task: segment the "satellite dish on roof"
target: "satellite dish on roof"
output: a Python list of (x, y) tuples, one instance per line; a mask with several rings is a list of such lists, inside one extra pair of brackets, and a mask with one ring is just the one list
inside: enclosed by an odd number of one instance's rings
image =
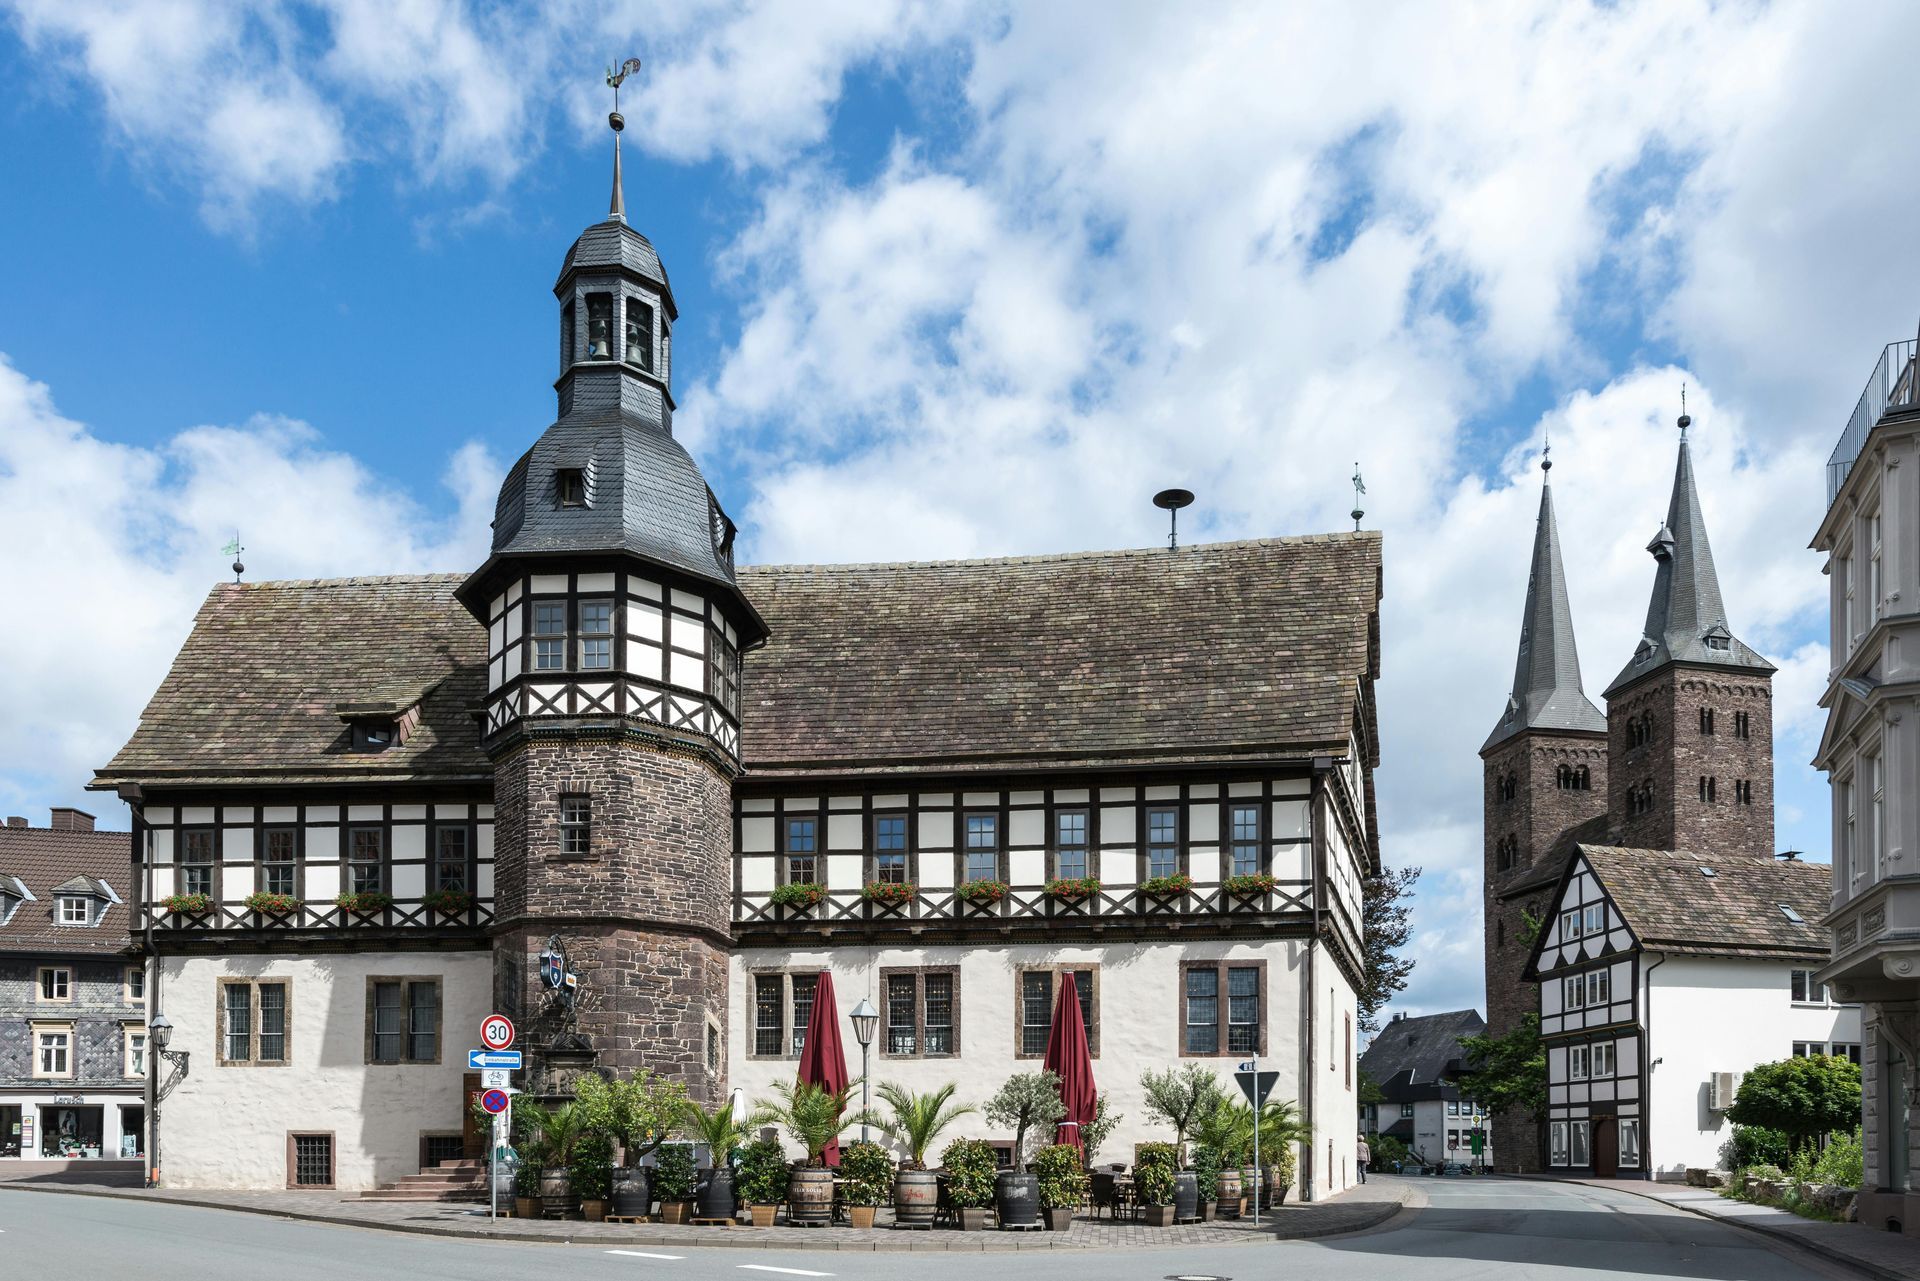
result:
[(1155, 506), (1168, 511), (1170, 515), (1170, 523), (1169, 546), (1170, 550), (1177, 550), (1177, 511), (1193, 503), (1194, 495), (1191, 491), (1180, 488), (1169, 488), (1156, 493), (1152, 500)]

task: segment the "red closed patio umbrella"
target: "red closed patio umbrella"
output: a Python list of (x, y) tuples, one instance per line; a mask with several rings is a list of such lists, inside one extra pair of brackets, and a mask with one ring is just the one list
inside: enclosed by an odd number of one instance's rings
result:
[(1082, 1129), (1093, 1122), (1097, 1096), (1085, 1026), (1078, 998), (1075, 974), (1070, 971), (1064, 974), (1053, 1014), (1043, 1067), (1057, 1074), (1065, 1114), (1057, 1128), (1055, 1143), (1071, 1144), (1084, 1150)]
[[(798, 1070), (798, 1083), (817, 1087), (835, 1093), (845, 1090), (849, 1082), (838, 1022), (839, 1017), (831, 973), (823, 970), (819, 973)], [(839, 1164), (839, 1144), (836, 1138), (823, 1151), (824, 1165), (837, 1168)]]

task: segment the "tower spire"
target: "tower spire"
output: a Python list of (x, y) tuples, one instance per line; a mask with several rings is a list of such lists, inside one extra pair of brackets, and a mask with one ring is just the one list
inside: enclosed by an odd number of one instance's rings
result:
[(1584, 694), (1551, 491), (1549, 446), (1542, 455), (1543, 483), (1513, 685), (1505, 711), (1482, 748), (1482, 752), (1516, 734), (1532, 729), (1605, 732), (1606, 719)]
[(610, 198), (609, 221), (625, 222), (625, 209), (621, 162), (620, 135), (624, 128), (624, 119), (619, 111), (618, 102), (620, 86), (628, 76), (638, 72), (642, 64), (638, 58), (628, 58), (617, 73), (611, 66), (607, 70), (606, 81), (613, 91), (613, 109), (608, 118), (610, 127), (614, 135), (614, 159), (612, 189)]

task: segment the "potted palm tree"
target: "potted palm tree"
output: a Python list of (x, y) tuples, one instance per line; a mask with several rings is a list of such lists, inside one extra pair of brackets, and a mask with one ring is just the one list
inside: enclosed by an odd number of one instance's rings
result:
[(570, 1168), (576, 1147), (586, 1133), (586, 1116), (573, 1101), (550, 1109), (534, 1101), (524, 1101), (520, 1106), (530, 1132), (535, 1136), (542, 1167), (540, 1173), (539, 1194), (544, 1210), (557, 1206), (570, 1207), (573, 1199)]
[(696, 1170), (692, 1145), (681, 1142), (662, 1144), (656, 1153), (652, 1188), (660, 1203), (662, 1223), (683, 1224), (690, 1217), (695, 1191)]
[(949, 1143), (941, 1157), (947, 1175), (949, 1196), (963, 1231), (978, 1231), (984, 1229), (987, 1209), (992, 1204), (997, 1161), (993, 1147), (985, 1141), (961, 1138)]
[(735, 1177), (735, 1191), (738, 1198), (748, 1205), (754, 1227), (772, 1227), (787, 1188), (789, 1168), (779, 1140), (772, 1137), (763, 1137), (746, 1144)]
[(790, 1224), (823, 1224), (831, 1222), (833, 1195), (833, 1172), (824, 1164), (823, 1151), (860, 1119), (847, 1111), (847, 1100), (857, 1081), (836, 1092), (809, 1083), (782, 1083), (776, 1084), (776, 1099), (758, 1104), (762, 1121), (780, 1125), (806, 1153), (805, 1163), (790, 1172), (787, 1195)]
[(1260, 1111), (1260, 1145), (1262, 1158), (1267, 1164), (1262, 1176), (1266, 1191), (1265, 1205), (1283, 1204), (1294, 1177), (1297, 1145), (1312, 1139), (1312, 1126), (1302, 1119), (1293, 1101), (1269, 1100)]
[(996, 1216), (1002, 1230), (1037, 1226), (1040, 1206), (1038, 1178), (1027, 1170), (1026, 1158), (1029, 1131), (1043, 1132), (1055, 1126), (1066, 1113), (1059, 1094), (1059, 1078), (1055, 1073), (1045, 1070), (1011, 1076), (989, 1103), (985, 1111), (988, 1121), (1015, 1131), (1012, 1168), (998, 1172), (995, 1185)]
[(711, 1168), (698, 1187), (696, 1217), (705, 1220), (732, 1220), (737, 1212), (732, 1154), (747, 1141), (752, 1129), (763, 1122), (758, 1116), (737, 1117), (730, 1099), (710, 1111), (691, 1101), (684, 1104), (682, 1115), (683, 1131), (696, 1142), (706, 1144), (710, 1154)]
[(840, 1168), (845, 1187), (845, 1195), (851, 1225), (858, 1229), (871, 1229), (878, 1207), (887, 1201), (891, 1193), (893, 1166), (887, 1151), (879, 1144), (864, 1139), (849, 1144), (842, 1152)]
[(1038, 1180), (1039, 1199), (1048, 1229), (1054, 1231), (1070, 1231), (1075, 1209), (1085, 1202), (1088, 1183), (1081, 1148), (1071, 1144), (1057, 1144), (1041, 1148), (1035, 1157), (1033, 1168)]
[(885, 1082), (876, 1091), (888, 1112), (877, 1120), (883, 1132), (906, 1150), (893, 1181), (893, 1199), (896, 1228), (931, 1228), (939, 1197), (937, 1177), (926, 1169), (926, 1155), (936, 1139), (958, 1118), (976, 1111), (973, 1107), (953, 1102), (957, 1087), (953, 1082), (926, 1093), (915, 1093), (896, 1083)]

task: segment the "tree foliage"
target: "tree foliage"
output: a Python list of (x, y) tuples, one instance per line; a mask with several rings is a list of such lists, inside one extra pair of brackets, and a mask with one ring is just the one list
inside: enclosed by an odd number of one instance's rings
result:
[(627, 1165), (639, 1165), (642, 1158), (670, 1137), (681, 1122), (687, 1095), (684, 1084), (642, 1069), (629, 1077), (610, 1080), (590, 1075), (581, 1077), (575, 1084), (576, 1101), (586, 1128), (610, 1134), (624, 1146)]
[(1362, 1032), (1377, 1032), (1380, 1012), (1397, 993), (1405, 989), (1415, 964), (1411, 957), (1400, 955), (1411, 938), (1411, 891), (1422, 873), (1420, 866), (1384, 870), (1381, 876), (1367, 880), (1363, 895), (1363, 982), (1357, 994), (1358, 1020)]
[(950, 1082), (933, 1091), (917, 1093), (895, 1082), (883, 1082), (875, 1090), (888, 1112), (875, 1118), (883, 1132), (907, 1149), (901, 1168), (917, 1170), (924, 1168), (926, 1153), (940, 1135), (958, 1118), (976, 1111), (974, 1107), (953, 1101), (958, 1085)]
[(1538, 1014), (1531, 1013), (1524, 1015), (1510, 1032), (1502, 1036), (1485, 1035), (1461, 1038), (1467, 1070), (1462, 1083), (1493, 1115), (1518, 1110), (1537, 1122), (1543, 1119), (1548, 1101), (1546, 1055), (1540, 1039)]
[(985, 1114), (990, 1123), (1015, 1130), (1014, 1162), (1017, 1170), (1024, 1173), (1029, 1159), (1027, 1140), (1031, 1130), (1036, 1140), (1044, 1138), (1050, 1144), (1052, 1137), (1050, 1132), (1067, 1113), (1060, 1097), (1060, 1079), (1053, 1071), (1043, 1070), (1038, 1072), (1017, 1074), (1010, 1077), (987, 1105)]
[(1734, 1124), (1766, 1127), (1786, 1134), (1796, 1151), (1810, 1147), (1828, 1132), (1850, 1132), (1860, 1122), (1862, 1097), (1860, 1068), (1845, 1058), (1815, 1056), (1790, 1058), (1753, 1067), (1744, 1075), (1727, 1116)]
[(1179, 1069), (1149, 1070), (1140, 1077), (1148, 1117), (1174, 1127), (1176, 1146), (1207, 1116), (1227, 1102), (1215, 1072), (1196, 1063), (1189, 1063)]

